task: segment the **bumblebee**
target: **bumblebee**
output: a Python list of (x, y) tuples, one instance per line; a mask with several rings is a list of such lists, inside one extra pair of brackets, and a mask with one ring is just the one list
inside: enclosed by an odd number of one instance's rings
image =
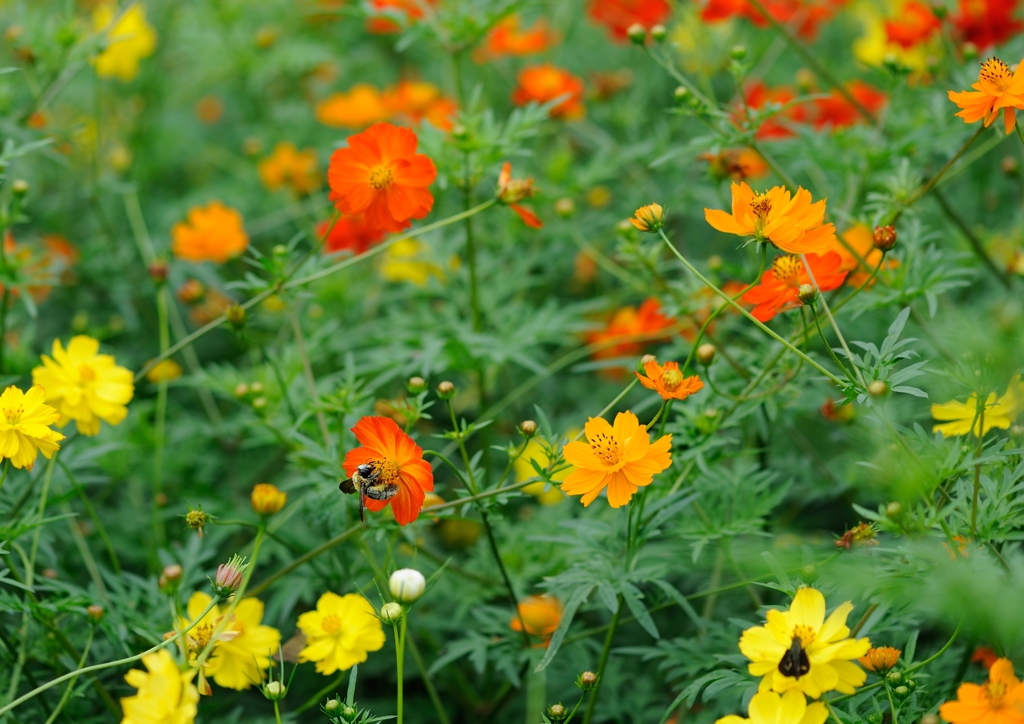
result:
[(810, 669), (810, 665), (809, 658), (805, 649), (803, 649), (802, 642), (799, 636), (793, 636), (790, 649), (784, 653), (778, 667), (779, 672), (785, 676), (798, 678), (808, 673)]
[(359, 509), (361, 522), (365, 521), (365, 498), (376, 500), (389, 500), (399, 492), (399, 484), (392, 479), (384, 478), (382, 468), (370, 463), (365, 463), (358, 466), (352, 477), (341, 482), (339, 486), (340, 491), (347, 494), (354, 494), (359, 493)]

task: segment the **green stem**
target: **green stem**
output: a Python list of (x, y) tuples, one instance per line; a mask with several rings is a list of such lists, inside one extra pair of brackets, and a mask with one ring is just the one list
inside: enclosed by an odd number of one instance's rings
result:
[[(68, 681), (68, 684), (62, 696), (57, 705), (44, 724), (52, 724), (60, 713), (67, 701), (73, 689), (77, 676)], [(95, 626), (90, 626), (89, 634), (82, 654), (77, 667), (79, 670), (83, 667), (88, 656), (94, 636), (95, 630)]]
[(273, 702), (276, 721), (276, 724), (282, 724), (280, 713), (279, 704), (278, 700), (275, 699)]
[(299, 353), (311, 400), (320, 432), (323, 438), (325, 450), (329, 450), (331, 446), (331, 439), (325, 416), (320, 404), (316, 380), (312, 368), (300, 322), (297, 309), (293, 306), (289, 315), (296, 342), (297, 349)]
[(112, 568), (119, 577), (122, 571), (119, 559), (107, 532), (93, 506), (86, 492), (78, 482), (70, 469), (62, 460), (57, 460), (59, 465), (78, 495), (98, 534), (103, 542), (111, 562)]
[[(470, 304), (472, 315), (473, 330), (478, 332), (482, 330), (482, 318), (479, 301), (478, 275), (477, 270), (475, 240), (472, 220), (472, 216), (467, 216), (464, 222), (466, 238), (466, 260), (468, 269), (470, 298)], [(471, 158), (469, 152), (465, 156), (466, 171), (464, 181), (463, 195), (464, 199), (464, 209), (469, 210), (472, 206), (473, 196), (471, 174)]]
[(416, 645), (415, 640), (407, 631), (403, 642), (408, 645), (409, 650), (435, 710), (439, 724), (450, 724), (450, 721), (434, 685), (430, 677), (421, 655)]
[[(971, 532), (972, 536), (977, 537), (977, 511), (979, 502), (980, 486), (980, 478), (981, 464), (976, 462), (974, 472), (973, 491), (971, 513)], [(983, 402), (980, 411), (978, 425), (977, 445), (976, 450), (976, 458), (980, 458), (982, 454), (985, 429), (984, 424), (985, 411)]]
[(604, 675), (615, 633), (618, 626), (624, 603), (621, 594), (617, 599), (617, 607), (606, 635), (599, 661), (597, 673), (599, 686), (592, 692), (586, 708), (582, 724), (590, 724), (595, 710), (598, 695), (606, 686), (604, 679)]
[(811, 312), (816, 328), (826, 350), (834, 362), (848, 379), (852, 385), (856, 382), (845, 366), (835, 353), (824, 334), (820, 324), (818, 316), (813, 306), (811, 306)]
[(849, 360), (858, 381), (862, 388), (866, 387), (866, 383), (850, 349), (828, 305), (827, 300), (822, 291), (806, 258), (806, 255), (801, 254), (800, 258), (817, 293), (818, 297), (823, 309), (833, 328), (841, 345)]
[[(166, 375), (162, 375), (158, 383), (155, 428), (155, 444), (153, 468), (153, 497), (151, 515), (151, 522), (153, 534), (154, 562), (156, 559), (155, 550), (162, 546), (165, 540), (165, 530), (161, 519), (159, 499), (162, 495), (163, 481), (163, 463), (166, 433), (166, 423), (168, 388), (168, 381)], [(157, 289), (157, 305), (159, 334), (160, 354), (164, 354), (169, 346), (168, 304), (165, 284), (160, 284)]]
[(0, 490), (2, 490), (4, 484), (10, 468), (11, 467), (11, 463), (9, 458), (4, 460), (4, 466), (2, 474), (0, 474)]
[(403, 689), (404, 679), (404, 644), (407, 627), (408, 610), (402, 616), (399, 624), (394, 624), (396, 653), (397, 677), (397, 724), (402, 724), (404, 715), (404, 693)]

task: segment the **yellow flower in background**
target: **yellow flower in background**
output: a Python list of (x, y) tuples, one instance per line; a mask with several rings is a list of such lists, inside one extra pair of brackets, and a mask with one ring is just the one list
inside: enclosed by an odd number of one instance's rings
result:
[[(902, 64), (918, 74), (926, 74), (929, 67), (929, 58), (942, 58), (942, 45), (939, 38), (907, 48), (889, 40), (885, 25), (887, 19), (875, 3), (868, 1), (862, 1), (851, 8), (852, 15), (859, 20), (864, 30), (864, 34), (853, 42), (853, 52), (856, 59), (865, 64), (874, 67), (881, 66), (887, 57), (894, 57)], [(899, 17), (907, 0), (889, 0), (887, 4), (892, 7), (888, 17)]]
[(66, 437), (48, 427), (60, 421), (60, 414), (52, 407), (44, 404), (45, 392), (42, 387), (34, 386), (26, 393), (14, 386), (9, 386), (0, 396), (0, 457), (9, 459), (15, 468), (31, 470), (40, 451), (48, 460), (59, 448), (58, 442)]
[(808, 705), (802, 692), (792, 689), (781, 695), (771, 691), (761, 691), (752, 698), (749, 705), (749, 719), (734, 715), (725, 716), (717, 720), (714, 724), (824, 724), (828, 716), (828, 710), (823, 702), (815, 702)]
[(171, 381), (180, 378), (182, 374), (182, 369), (178, 363), (172, 359), (167, 358), (157, 364), (146, 373), (146, 379), (155, 384), (165, 381)]
[(133, 669), (124, 677), (127, 683), (138, 690), (134, 696), (122, 698), (121, 703), (124, 716), (120, 724), (192, 724), (198, 711), (199, 692), (192, 682), (194, 671), (182, 672), (172, 656), (165, 648), (155, 653), (144, 656), (141, 661), (148, 671)]
[(995, 392), (990, 393), (985, 402), (983, 412), (978, 410), (978, 399), (976, 394), (972, 394), (965, 403), (954, 401), (930, 406), (933, 418), (944, 423), (933, 425), (933, 432), (940, 432), (944, 437), (959, 436), (972, 432), (976, 436), (983, 436), (993, 429), (1008, 429), (1024, 409), (1024, 385), (1019, 374), (1012, 378), (1006, 392), (997, 399)]
[[(153, 54), (156, 47), (157, 36), (155, 30), (147, 22), (144, 10), (140, 4), (133, 4), (121, 17), (115, 26), (108, 31), (106, 49), (94, 59), (97, 74), (102, 77), (115, 77), (125, 82), (133, 80), (138, 74), (140, 60)], [(93, 28), (97, 33), (107, 29), (118, 13), (116, 3), (102, 3), (93, 11), (92, 20)]]
[(338, 671), (344, 671), (367, 660), (368, 652), (380, 650), (384, 646), (385, 640), (382, 624), (373, 607), (366, 598), (358, 594), (338, 595), (329, 591), (320, 597), (315, 610), (301, 614), (296, 625), (306, 635), (306, 647), (299, 652), (299, 662), (316, 661), (316, 671), (326, 676)]
[(254, 486), (250, 496), (250, 500), (253, 511), (262, 516), (269, 516), (278, 513), (285, 506), (287, 499), (287, 494), (272, 484), (264, 483), (259, 483)]
[(33, 382), (45, 389), (47, 402), (53, 404), (61, 414), (60, 426), (66, 425), (70, 420), (75, 420), (79, 433), (92, 437), (99, 433), (101, 420), (113, 425), (119, 424), (128, 415), (126, 406), (133, 397), (134, 388), (132, 372), (116, 365), (114, 356), (99, 353), (99, 341), (83, 334), (72, 338), (66, 350), (58, 338), (53, 341), (52, 356), (42, 355), (43, 365), (33, 369)]
[[(523, 453), (514, 463), (513, 468), (517, 482), (522, 482), (536, 476), (536, 471), (531, 463), (535, 462), (543, 468), (547, 466), (551, 461), (548, 448), (543, 442), (536, 438), (531, 438), (527, 443)], [(542, 505), (557, 505), (566, 499), (566, 495), (556, 486), (551, 486), (545, 492), (546, 482), (538, 481), (527, 485), (522, 488), (523, 492), (536, 497), (538, 502)], [(571, 472), (571, 468), (566, 468), (551, 475), (551, 481), (560, 485)], [(564, 437), (571, 439), (575, 438), (580, 432), (578, 428), (573, 428), (568, 431)]]
[(429, 251), (429, 247), (415, 239), (403, 239), (393, 244), (383, 252), (381, 261), (379, 265), (379, 273), (385, 280), (393, 282), (408, 282), (420, 287), (424, 287), (432, 276), (442, 281), (445, 277), (444, 271), (438, 264), (423, 260), (424, 253)]
[[(218, 637), (211, 654), (203, 668), (204, 677), (212, 678), (218, 686), (236, 690), (244, 690), (261, 681), (261, 671), (271, 665), (271, 654), (276, 653), (281, 641), (281, 634), (277, 629), (261, 624), (264, 612), (264, 604), (256, 598), (243, 598), (235, 608), (231, 620)], [(196, 655), (203, 650), (220, 623), (224, 613), (219, 606), (214, 606), (186, 636), (191, 654)], [(196, 591), (190, 598), (187, 607), (187, 619), (180, 619), (178, 625), (184, 627), (202, 613), (212, 600), (208, 594)]]
[(766, 625), (752, 627), (743, 632), (739, 644), (740, 651), (753, 662), (747, 666), (751, 675), (763, 677), (758, 690), (780, 693), (796, 690), (814, 698), (834, 689), (850, 695), (866, 680), (866, 673), (853, 662), (871, 649), (868, 638), (852, 639), (845, 621), (854, 606), (848, 601), (837, 607), (826, 620), (826, 600), (821, 591), (806, 587), (798, 590), (788, 611), (768, 610)]

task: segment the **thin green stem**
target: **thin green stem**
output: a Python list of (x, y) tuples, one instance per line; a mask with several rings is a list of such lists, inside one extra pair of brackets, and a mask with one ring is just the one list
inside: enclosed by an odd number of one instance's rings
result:
[(816, 311), (811, 305), (811, 313), (816, 328), (826, 350), (835, 363), (852, 384), (856, 383), (852, 376), (842, 361), (838, 358), (824, 334)]
[(397, 679), (397, 724), (402, 724), (404, 715), (404, 644), (407, 627), (408, 611), (403, 613), (399, 624), (394, 624), (396, 653)]
[(608, 629), (600, 657), (597, 672), (599, 687), (593, 691), (587, 705), (582, 724), (590, 724), (595, 710), (598, 695), (606, 686), (604, 679), (605, 672), (616, 630), (618, 626), (624, 604), (621, 594), (617, 599), (617, 606)]
[(433, 705), (436, 713), (439, 724), (450, 724), (450, 721), (416, 644), (413, 636), (407, 631), (404, 638), (404, 642), (408, 647), (421, 678)]
[[(981, 463), (976, 463), (974, 467), (974, 472), (973, 491), (971, 513), (971, 532), (972, 536), (977, 537), (977, 511), (979, 502), (980, 490), (980, 481)], [(977, 436), (976, 458), (979, 460), (983, 452), (985, 408), (983, 403), (980, 408), (976, 438)]]
[(281, 716), (280, 715), (279, 702), (275, 699), (273, 702), (274, 709), (276, 721), (276, 724), (282, 724)]
[(312, 368), (300, 322), (297, 309), (293, 307), (290, 311), (289, 315), (304, 373), (309, 391), (311, 402), (314, 408), (319, 429), (323, 439), (325, 450), (329, 450), (331, 446), (330, 434), (325, 415), (319, 402), (319, 395), (316, 380)]
[(832, 327), (836, 334), (841, 346), (846, 354), (857, 380), (860, 384), (862, 388), (867, 387), (862, 374), (856, 363), (855, 359), (829, 307), (826, 299), (804, 254), (800, 254), (801, 260), (815, 289), (818, 294), (818, 299)]
[(77, 481), (71, 470), (62, 460), (58, 460), (58, 464), (81, 500), (97, 533), (103, 542), (113, 569), (119, 577), (122, 571), (119, 559), (109, 536), (87, 494), (83, 488)]
[[(70, 679), (62, 696), (57, 705), (44, 724), (52, 724), (60, 713), (65, 705), (73, 689), (77, 677)], [(89, 634), (82, 654), (77, 666), (78, 670), (83, 667), (88, 656), (94, 636), (95, 630), (95, 626), (90, 626)]]
[[(166, 424), (168, 389), (167, 374), (162, 374), (158, 382), (155, 428), (155, 443), (153, 467), (153, 496), (151, 512), (151, 521), (153, 536), (154, 562), (157, 558), (154, 552), (165, 542), (165, 530), (160, 515), (160, 499), (163, 487), (163, 463), (166, 440)], [(156, 299), (157, 304), (160, 354), (164, 354), (169, 346), (168, 304), (164, 284), (160, 284), (157, 289)]]
[(6, 458), (4, 462), (3, 472), (0, 475), (0, 491), (2, 489), (11, 466), (10, 458)]

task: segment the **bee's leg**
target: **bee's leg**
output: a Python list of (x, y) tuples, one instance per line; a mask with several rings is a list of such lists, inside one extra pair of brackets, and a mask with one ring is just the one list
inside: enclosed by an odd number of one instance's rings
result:
[(365, 507), (365, 500), (363, 491), (360, 488), (359, 493), (359, 506), (360, 522), (365, 524), (365, 513), (364, 515)]

